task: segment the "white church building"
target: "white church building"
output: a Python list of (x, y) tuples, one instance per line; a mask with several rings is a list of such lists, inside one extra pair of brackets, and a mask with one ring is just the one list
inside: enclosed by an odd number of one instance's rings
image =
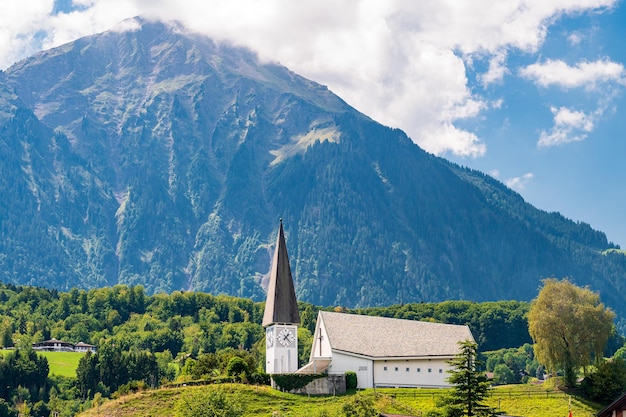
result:
[(337, 380), (336, 376), (343, 376), (348, 370), (357, 373), (358, 388), (387, 387), (447, 387), (449, 360), (454, 358), (460, 351), (459, 341), (475, 341), (468, 326), (426, 322), (371, 316), (319, 311), (309, 363), (298, 369), (298, 350), (297, 329), (300, 319), (281, 220), (270, 274), (264, 315), (262, 323), (266, 330), (266, 372), (270, 374), (299, 373), (328, 374), (329, 379)]
[(456, 356), (460, 351), (459, 342), (474, 339), (468, 326), (427, 322), (361, 315), (319, 311), (309, 363), (297, 371), (301, 373), (312, 373), (345, 374), (348, 370), (357, 373), (358, 388), (387, 387), (446, 387), (451, 385), (445, 380), (450, 376), (447, 372), (450, 368), (448, 361)]

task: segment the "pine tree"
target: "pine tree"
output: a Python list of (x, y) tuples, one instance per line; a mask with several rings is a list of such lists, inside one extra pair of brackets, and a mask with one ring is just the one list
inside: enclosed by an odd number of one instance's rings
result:
[(489, 393), (490, 382), (484, 373), (477, 371), (482, 364), (477, 358), (477, 343), (468, 340), (459, 343), (460, 348), (460, 352), (456, 357), (448, 362), (454, 368), (448, 371), (452, 375), (447, 379), (454, 386), (449, 394), (443, 401), (446, 411), (446, 415), (450, 417), (471, 416), (491, 416), (495, 415), (495, 411), (483, 403)]

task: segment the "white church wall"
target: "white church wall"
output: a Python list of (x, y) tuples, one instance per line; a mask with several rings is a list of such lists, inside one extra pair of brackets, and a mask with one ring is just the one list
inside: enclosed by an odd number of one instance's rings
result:
[(447, 372), (450, 367), (445, 359), (410, 359), (406, 360), (378, 360), (374, 362), (374, 376), (376, 387), (447, 387), (451, 385), (446, 380), (449, 376)]
[(354, 371), (357, 375), (357, 388), (361, 389), (373, 387), (373, 378), (372, 374), (373, 370), (373, 361), (366, 358), (357, 357), (336, 352), (333, 352), (331, 365), (329, 367), (328, 374), (343, 374), (348, 371)]

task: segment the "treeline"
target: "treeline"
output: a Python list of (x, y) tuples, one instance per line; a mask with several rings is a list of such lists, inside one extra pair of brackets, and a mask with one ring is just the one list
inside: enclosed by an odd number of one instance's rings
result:
[(358, 309), (357, 313), (413, 320), (427, 320), (451, 324), (468, 325), (481, 351), (490, 351), (505, 348), (516, 348), (528, 343), (532, 343), (528, 330), (528, 325), (526, 317), (529, 307), (529, 302), (511, 301), (485, 302), (481, 303), (466, 301), (448, 301), (439, 303), (422, 303)]
[[(88, 290), (75, 289), (65, 292), (35, 287), (0, 284), (0, 347), (30, 347), (32, 343), (54, 338), (75, 343), (82, 342), (98, 345), (106, 339), (127, 352), (133, 349), (155, 352), (169, 351), (174, 357), (183, 351), (194, 356), (200, 353), (213, 352), (227, 348), (250, 350), (264, 337), (261, 322), (264, 304), (241, 298), (195, 292), (180, 292), (147, 296), (142, 286), (117, 285), (113, 287)], [(427, 320), (455, 324), (468, 324), (482, 351), (487, 351), (521, 346), (531, 342), (525, 317), (529, 304), (525, 302), (513, 301), (490, 302), (449, 301), (440, 303), (418, 303), (349, 310), (341, 307), (329, 307), (335, 310), (413, 320)], [(319, 307), (306, 303), (300, 303), (301, 327), (307, 333), (313, 333)], [(308, 351), (302, 351), (302, 360), (308, 359)]]

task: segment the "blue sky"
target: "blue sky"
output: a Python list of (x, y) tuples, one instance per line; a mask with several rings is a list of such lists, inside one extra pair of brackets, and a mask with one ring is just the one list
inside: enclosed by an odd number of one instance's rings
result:
[(0, 68), (4, 69), (32, 53), (68, 42), (78, 37), (110, 29), (133, 30), (132, 22), (118, 23), (135, 15), (164, 19), (177, 19), (191, 29), (221, 40), (252, 48), (265, 60), (282, 63), (294, 71), (327, 86), (359, 110), (386, 125), (402, 128), (420, 147), (455, 162), (490, 174), (520, 193), (531, 204), (548, 211), (557, 211), (573, 220), (585, 222), (607, 234), (609, 240), (626, 248), (626, 170), (622, 161), (626, 153), (626, 98), (626, 4), (616, 0), (445, 0), (322, 0), (310, 1), (272, 0), (37, 0), (4, 0), (0, 23)]
[[(445, 154), (448, 159), (493, 175), (521, 193), (524, 198), (536, 207), (549, 211), (557, 211), (569, 218), (591, 224), (594, 228), (604, 231), (610, 240), (626, 248), (626, 188), (626, 171), (624, 161), (626, 154), (626, 101), (624, 97), (624, 70), (619, 68), (619, 75), (607, 81), (597, 80), (590, 75), (587, 81), (541, 84), (523, 71), (531, 65), (559, 60), (570, 67), (580, 68), (583, 63), (606, 62), (622, 65), (626, 62), (626, 5), (619, 3), (614, 9), (603, 12), (585, 13), (561, 17), (549, 27), (545, 41), (535, 53), (515, 51), (508, 56), (507, 67), (510, 72), (501, 83), (483, 88), (473, 72), (468, 72), (469, 84), (483, 95), (493, 100), (503, 97), (502, 107), (485, 112), (482, 118), (469, 121), (469, 126), (488, 146), (483, 157), (467, 159)], [(564, 131), (563, 143), (544, 143), (539, 141), (557, 132), (555, 118), (561, 108), (578, 114), (583, 113), (589, 120)], [(554, 75), (563, 81), (567, 75), (555, 70)]]

